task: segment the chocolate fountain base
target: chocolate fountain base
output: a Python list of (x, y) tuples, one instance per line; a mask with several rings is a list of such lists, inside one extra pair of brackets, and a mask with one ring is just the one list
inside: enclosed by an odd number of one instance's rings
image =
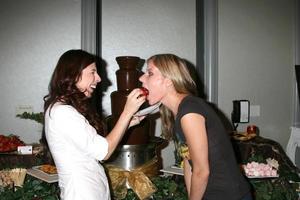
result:
[(161, 138), (157, 137), (153, 137), (148, 144), (136, 145), (122, 145), (118, 146), (118, 147), (112, 155), (109, 160), (108, 160), (104, 163), (110, 164), (123, 169), (126, 170), (132, 170), (140, 166), (154, 158), (156, 155), (156, 151), (157, 147), (165, 142), (165, 140)]

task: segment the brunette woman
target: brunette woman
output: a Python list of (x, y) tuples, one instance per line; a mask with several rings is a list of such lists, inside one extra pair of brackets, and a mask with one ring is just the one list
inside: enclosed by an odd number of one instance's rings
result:
[(96, 112), (91, 106), (91, 96), (101, 79), (97, 72), (95, 56), (92, 55), (82, 50), (69, 50), (62, 55), (58, 61), (49, 85), (49, 94), (44, 98), (45, 102), (44, 106), (45, 120), (45, 130), (46, 138), (58, 172), (59, 182), (59, 186), (61, 190), (61, 199), (68, 200), (106, 200), (110, 199), (110, 193), (107, 178), (103, 168), (99, 161), (108, 159), (121, 139), (126, 129), (130, 126), (137, 124), (141, 119), (137, 118), (133, 118), (133, 115), (143, 103), (146, 97), (139, 95), (142, 93), (140, 89), (134, 89), (128, 96), (126, 103), (118, 121), (112, 131), (104, 138), (102, 122)]

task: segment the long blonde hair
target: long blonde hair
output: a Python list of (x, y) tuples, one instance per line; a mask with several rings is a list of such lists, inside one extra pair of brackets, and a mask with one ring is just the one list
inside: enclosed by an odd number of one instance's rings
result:
[[(158, 54), (150, 57), (146, 62), (152, 61), (155, 66), (159, 69), (163, 76), (171, 80), (177, 93), (188, 94), (197, 95), (197, 88), (195, 83), (190, 73), (184, 60), (177, 56), (172, 54)], [(163, 104), (160, 108), (161, 119), (162, 123), (162, 134), (165, 138), (169, 140), (173, 138), (173, 131), (174, 117), (171, 111), (166, 107)]]

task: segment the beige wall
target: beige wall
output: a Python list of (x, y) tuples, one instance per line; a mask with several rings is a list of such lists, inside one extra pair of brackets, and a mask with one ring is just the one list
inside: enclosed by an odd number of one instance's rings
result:
[[(294, 0), (248, 0), (244, 1), (236, 0), (228, 0), (226, 1), (219, 1), (219, 61), (219, 106), (229, 117), (232, 109), (232, 100), (239, 99), (246, 99), (250, 100), (251, 105), (260, 105), (260, 117), (250, 117), (250, 124), (254, 124), (258, 126), (262, 136), (273, 139), (281, 144), (285, 149), (290, 133), (290, 127), (292, 124), (293, 82), (293, 76), (295, 52), (294, 51)], [(245, 130), (246, 124), (238, 129), (241, 131)]]
[(65, 51), (72, 48), (80, 48), (81, 26), (81, 2), (78, 0), (42, 0), (28, 0), (24, 1), (14, 0), (1, 0), (0, 13), (0, 58), (1, 62), (0, 71), (0, 112), (0, 134), (14, 134), (19, 135), (21, 139), (28, 143), (36, 142), (40, 139), (42, 127), (34, 121), (16, 118), (16, 108), (21, 105), (31, 106), (33, 112), (43, 112), (43, 96), (47, 94), (47, 89), (49, 81), (56, 63), (60, 55)]

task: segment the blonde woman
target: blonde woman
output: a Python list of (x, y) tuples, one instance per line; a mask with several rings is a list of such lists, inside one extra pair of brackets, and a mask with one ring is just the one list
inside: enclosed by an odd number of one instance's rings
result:
[(160, 54), (150, 57), (147, 61), (147, 69), (144, 75), (139, 78), (143, 86), (149, 90), (148, 100), (150, 105), (160, 102), (163, 104), (160, 109), (161, 114), (163, 134), (169, 139), (176, 137), (180, 144), (180, 148), (184, 150), (182, 157), (184, 165), (184, 176), (186, 186), (190, 200), (198, 200), (202, 199), (209, 200), (244, 200), (252, 199), (249, 185), (240, 171), (234, 155), (233, 149), (225, 129), (221, 121), (214, 110), (202, 99), (196, 96), (196, 85), (191, 77), (184, 61), (176, 55), (168, 54)]

